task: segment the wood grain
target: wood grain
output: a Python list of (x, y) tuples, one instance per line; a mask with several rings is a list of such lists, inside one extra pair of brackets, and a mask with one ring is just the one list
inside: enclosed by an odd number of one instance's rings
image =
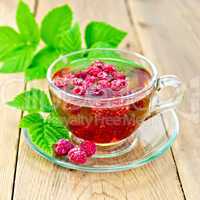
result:
[[(141, 168), (120, 173), (98, 174), (91, 174), (63, 169), (55, 166), (33, 153), (26, 145), (23, 139), (20, 142), (19, 157), (17, 169), (14, 198), (16, 200), (33, 200), (37, 199), (48, 200), (60, 200), (64, 199), (79, 200), (99, 200), (103, 199), (126, 200), (130, 200), (134, 199), (139, 200), (158, 200), (163, 199), (168, 200), (178, 200), (183, 198), (174, 163), (170, 152), (166, 153), (162, 158)], [(73, 0), (69, 1), (75, 11), (77, 18), (81, 23), (82, 30), (86, 26), (87, 22), (94, 19), (106, 21), (114, 25), (125, 29), (129, 32), (129, 36), (121, 47), (128, 48), (141, 52), (142, 51), (135, 29), (128, 16), (126, 4), (121, 0), (116, 1), (114, 0)], [(43, 0), (39, 2), (38, 14), (39, 12), (38, 19), (50, 8), (65, 2), (67, 1), (51, 1)], [(43, 88), (46, 88), (46, 81), (35, 81), (27, 87), (35, 86)]]
[[(24, 85), (23, 76), (20, 74), (10, 75), (0, 74), (0, 111), (1, 115), (0, 126), (0, 200), (10, 200), (12, 195), (13, 183), (15, 172), (16, 159), (17, 155), (19, 134), (18, 122), (20, 119), (21, 112), (13, 109), (7, 106), (6, 102), (14, 97), (19, 92), (23, 91)], [(0, 25), (12, 26), (15, 27), (15, 13), (17, 6), (17, 1), (13, 0), (5, 1), (7, 0), (0, 0)], [(33, 6), (33, 0), (29, 1), (30, 6)]]
[(199, 10), (200, 2), (196, 0), (177, 0), (173, 1), (165, 0), (154, 2), (156, 1), (130, 1), (131, 9), (133, 18), (143, 45), (145, 54), (158, 64), (159, 70), (165, 73), (170, 73), (178, 75), (184, 82), (187, 88), (183, 104), (179, 108), (178, 112), (180, 117), (181, 127), (181, 134), (177, 141), (173, 147), (174, 158), (177, 164), (177, 168), (185, 195), (185, 199), (194, 200), (199, 199), (200, 179), (199, 172), (200, 168), (199, 149), (199, 145), (200, 141), (199, 137), (200, 121), (200, 97), (199, 93), (200, 81), (199, 73), (200, 69), (199, 62), (200, 40), (200, 30), (199, 26), (200, 14)]

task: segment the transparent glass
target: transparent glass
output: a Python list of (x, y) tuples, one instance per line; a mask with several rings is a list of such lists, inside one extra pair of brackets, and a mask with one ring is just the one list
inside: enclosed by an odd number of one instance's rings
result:
[(60, 166), (65, 168), (78, 170), (92, 172), (113, 172), (126, 170), (144, 165), (156, 159), (162, 155), (162, 154), (168, 150), (175, 140), (179, 132), (179, 124), (177, 116), (174, 110), (168, 110), (160, 114), (156, 115), (150, 119), (143, 122), (140, 128), (135, 131), (137, 136), (134, 143), (134, 148), (120, 156), (113, 158), (98, 158), (94, 157), (89, 160), (85, 165), (77, 165), (67, 161), (68, 160), (61, 160), (47, 154), (40, 149), (32, 143), (31, 139), (26, 129), (24, 131), (25, 140), (27, 144), (31, 147), (31, 149), (41, 156), (53, 163)]
[[(134, 148), (137, 135), (137, 129), (142, 125), (144, 121), (165, 110), (174, 107), (179, 103), (183, 94), (183, 88), (181, 83), (175, 76), (169, 75), (158, 77), (158, 73), (154, 64), (142, 55), (132, 52), (116, 49), (87, 49), (62, 56), (58, 59), (49, 67), (47, 77), (52, 101), (60, 116), (66, 126), (71, 132), (73, 140), (78, 143), (84, 140), (90, 140), (97, 144), (97, 151), (96, 158), (106, 158), (119, 156), (126, 153)], [(130, 88), (135, 90), (128, 95), (118, 97), (110, 98), (103, 96), (100, 98), (93, 98), (76, 95), (62, 90), (55, 85), (52, 79), (53, 79), (54, 74), (64, 67), (68, 67), (68, 72), (79, 71), (87, 67), (96, 60), (102, 61), (108, 64), (113, 64), (122, 72), (126, 74), (130, 81), (134, 79), (132, 71), (136, 69), (143, 69), (149, 73), (150, 77), (144, 86), (140, 88)], [(161, 90), (167, 87), (172, 87), (174, 92), (170, 99), (155, 104), (155, 100)]]

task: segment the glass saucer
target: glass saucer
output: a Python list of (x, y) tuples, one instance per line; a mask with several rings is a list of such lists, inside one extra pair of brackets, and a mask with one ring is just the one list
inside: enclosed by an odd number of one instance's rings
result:
[(136, 132), (137, 137), (134, 141), (134, 147), (124, 154), (117, 157), (111, 158), (102, 158), (96, 157), (92, 158), (84, 165), (79, 165), (73, 164), (65, 160), (60, 160), (52, 156), (47, 155), (31, 142), (30, 138), (26, 129), (24, 129), (24, 134), (26, 142), (31, 148), (34, 151), (46, 159), (55, 164), (65, 168), (85, 171), (92, 172), (111, 172), (127, 170), (129, 169), (138, 167), (148, 163), (156, 159), (169, 149), (175, 140), (179, 132), (179, 122), (176, 114), (174, 110), (168, 110), (144, 122), (140, 128)]

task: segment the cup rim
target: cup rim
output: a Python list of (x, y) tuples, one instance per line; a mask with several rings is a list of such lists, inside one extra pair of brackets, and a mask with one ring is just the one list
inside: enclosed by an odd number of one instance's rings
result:
[(104, 101), (123, 100), (135, 98), (145, 93), (146, 93), (153, 87), (157, 80), (158, 76), (158, 72), (155, 64), (154, 64), (148, 59), (144, 56), (136, 52), (117, 48), (118, 49), (112, 48), (92, 48), (90, 49), (84, 49), (67, 54), (59, 56), (49, 67), (47, 71), (47, 75), (46, 77), (49, 85), (54, 89), (58, 91), (65, 97), (73, 98), (78, 100), (91, 101), (91, 100), (94, 101), (94, 98), (86, 97), (81, 96), (69, 93), (61, 89), (55, 85), (51, 77), (52, 73), (52, 68), (60, 61), (64, 58), (78, 54), (92, 51), (96, 50), (111, 51), (116, 51), (128, 54), (134, 56), (135, 56), (144, 61), (151, 67), (152, 71), (152, 77), (148, 84), (143, 88), (135, 92), (124, 96), (107, 98), (103, 98), (95, 99), (96, 102), (100, 101)]

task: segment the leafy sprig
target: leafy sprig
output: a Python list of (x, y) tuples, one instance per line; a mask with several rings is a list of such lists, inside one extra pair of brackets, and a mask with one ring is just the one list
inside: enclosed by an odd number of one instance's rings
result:
[(58, 117), (52, 116), (52, 114), (51, 114), (45, 119), (41, 114), (37, 113), (32, 113), (25, 116), (24, 116), (20, 122), (20, 128), (27, 128), (29, 131), (30, 136), (33, 143), (34, 143), (40, 148), (47, 153), (51, 155), (52, 153), (52, 145), (56, 143), (59, 139), (66, 138), (64, 139), (69, 139), (69, 135), (68, 131), (61, 122)]
[(31, 113), (34, 112), (44, 112), (48, 113), (52, 111), (53, 109), (47, 96), (43, 91), (38, 89), (32, 88), (31, 90), (24, 92), (16, 96), (13, 100), (8, 102), (7, 104), (23, 111), (27, 111)]
[[(71, 8), (67, 5), (57, 7), (47, 13), (44, 17), (40, 26), (36, 21), (35, 17), (29, 8), (29, 6), (21, 0), (18, 5), (16, 16), (17, 30), (7, 26), (0, 26), (0, 73), (12, 73), (23, 72), (25, 75), (25, 81), (31, 81), (37, 79), (42, 79), (46, 77), (47, 69), (53, 61), (61, 55), (79, 50), (80, 50), (84, 47), (82, 38), (85, 38), (85, 44), (86, 48), (105, 48), (109, 47), (116, 48), (125, 37), (127, 33), (111, 25), (104, 22), (92, 21), (86, 27), (84, 37), (82, 36), (79, 23), (75, 21)], [(69, 133), (62, 122), (60, 120), (56, 112), (51, 104), (47, 95), (41, 90), (33, 88), (28, 91), (23, 92), (15, 97), (14, 99), (8, 102), (8, 105), (26, 112), (28, 113), (20, 120), (20, 128), (28, 128), (32, 142), (44, 151), (50, 154), (52, 153), (52, 146), (59, 138), (69, 138)], [(95, 57), (107, 56), (120, 58), (120, 56), (114, 52), (108, 55), (103, 52), (93, 52), (83, 59), (87, 61)]]
[[(0, 72), (5, 73), (11, 73), (24, 72), (26, 81), (31, 81), (37, 79), (42, 79), (46, 77), (46, 73), (49, 66), (53, 61), (61, 55), (83, 49), (82, 41), (82, 37), (79, 23), (75, 21), (71, 8), (67, 5), (57, 7), (47, 13), (44, 17), (41, 23), (41, 28), (39, 31), (39, 24), (37, 23), (33, 14), (30, 10), (27, 4), (20, 0), (17, 10), (16, 19), (18, 30), (18, 32), (10, 27), (4, 26), (0, 27), (0, 41), (1, 45), (0, 50), (0, 59), (1, 63)], [(95, 48), (95, 46), (99, 47), (99, 42), (102, 47), (117, 47), (127, 34), (127, 33), (104, 22), (93, 21), (86, 26), (85, 33), (85, 43), (87, 48)], [(38, 49), (40, 43), (43, 43), (44, 48)]]
[(0, 27), (0, 40), (1, 44), (0, 51), (0, 61), (2, 62), (0, 70), (0, 72), (5, 73), (9, 73), (22, 72), (30, 65), (31, 65), (33, 57), (34, 57), (34, 53), (38, 45), (40, 40), (40, 36), (39, 29), (33, 14), (31, 12), (27, 4), (26, 4), (22, 1), (21, 0), (18, 6), (16, 17), (17, 27), (18, 25), (19, 32), (15, 31), (13, 28), (5, 26)]
[(29, 113), (23, 117), (20, 122), (19, 127), (28, 129), (32, 142), (48, 154), (52, 154), (52, 145), (56, 143), (59, 139), (64, 138), (69, 138), (69, 133), (59, 118), (56, 112), (50, 102), (47, 95), (41, 90), (32, 88), (31, 90), (22, 93), (16, 96), (12, 101), (8, 102), (8, 105), (27, 112)]

